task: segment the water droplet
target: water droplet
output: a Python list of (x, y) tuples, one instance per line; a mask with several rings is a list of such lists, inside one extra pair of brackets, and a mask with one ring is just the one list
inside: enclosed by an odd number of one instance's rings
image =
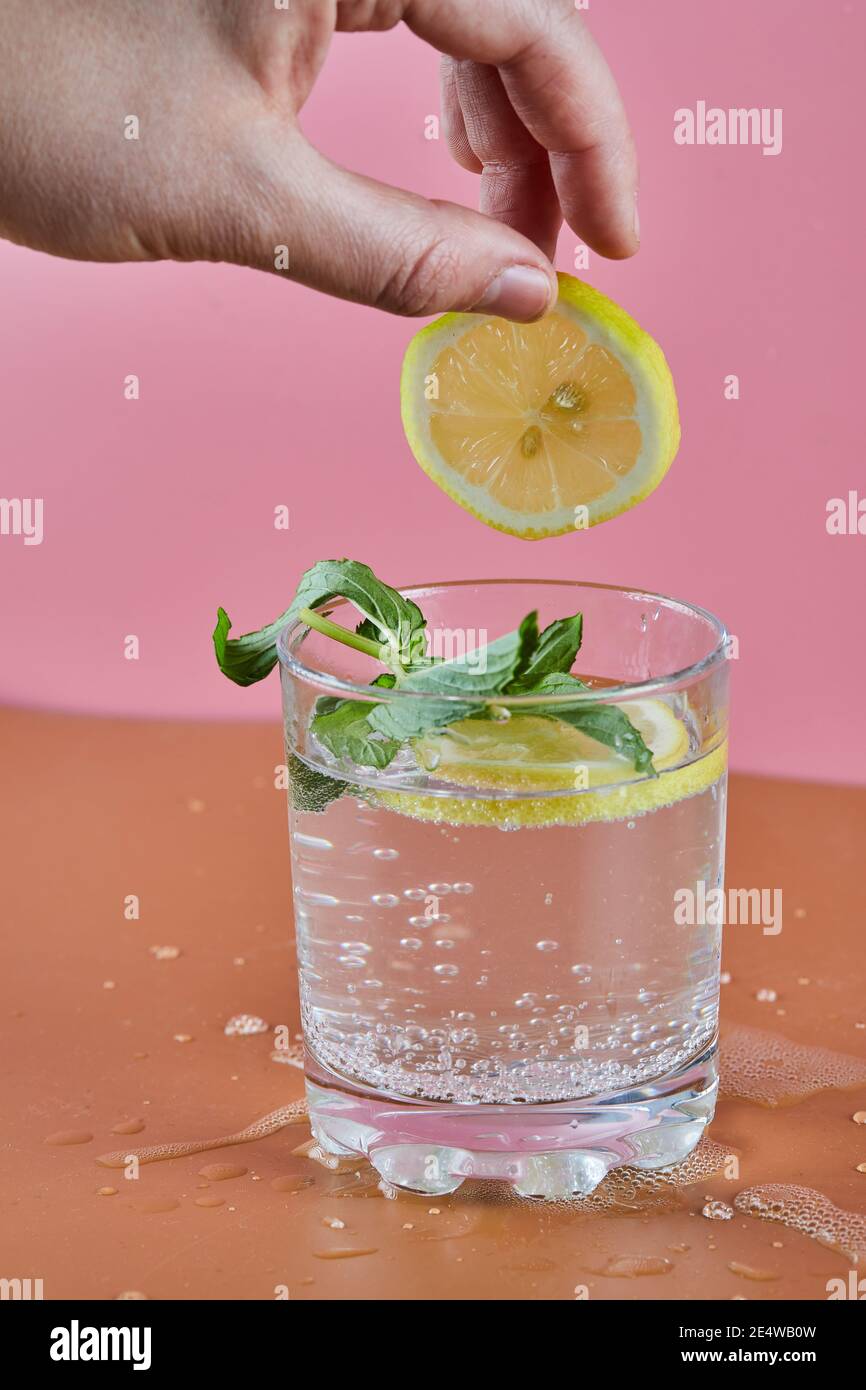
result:
[(175, 946), (160, 946), (154, 945), (149, 947), (149, 952), (158, 960), (173, 960), (178, 958), (181, 953), (179, 948)]
[(239, 1165), (214, 1163), (206, 1165), (198, 1171), (198, 1175), (214, 1182), (225, 1181), (239, 1178), (244, 1176), (249, 1172), (246, 1167)]
[(853, 1114), (852, 1118), (855, 1123), (860, 1124), (866, 1124), (866, 1111), (858, 1111)]
[(64, 1145), (71, 1144), (89, 1144), (93, 1137), (88, 1130), (58, 1130), (53, 1134), (49, 1134), (43, 1143)]
[(757, 991), (755, 996), (758, 1001), (765, 1002), (775, 1002), (777, 999), (777, 994), (775, 990), (767, 988), (762, 988)]
[(130, 1118), (119, 1122), (113, 1126), (111, 1132), (120, 1135), (132, 1135), (140, 1132), (145, 1129), (145, 1122), (138, 1118)]
[(711, 1199), (702, 1207), (702, 1215), (706, 1218), (712, 1220), (729, 1220), (733, 1218), (734, 1214), (734, 1209), (724, 1202), (717, 1199)]
[(225, 1036), (244, 1036), (260, 1034), (268, 1031), (269, 1026), (267, 1022), (260, 1017), (248, 1014), (238, 1014), (230, 1018), (225, 1024), (224, 1031)]

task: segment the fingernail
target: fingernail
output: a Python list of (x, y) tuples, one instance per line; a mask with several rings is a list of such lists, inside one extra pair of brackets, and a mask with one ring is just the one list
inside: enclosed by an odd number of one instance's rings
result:
[(637, 200), (639, 195), (635, 191), (634, 200), (634, 233), (638, 243), (640, 240), (640, 223)]
[(527, 322), (532, 321), (542, 316), (551, 305), (553, 297), (551, 284), (547, 275), (540, 269), (525, 265), (513, 265), (500, 272), (489, 285), (480, 301), (472, 307), (474, 312), (484, 312)]

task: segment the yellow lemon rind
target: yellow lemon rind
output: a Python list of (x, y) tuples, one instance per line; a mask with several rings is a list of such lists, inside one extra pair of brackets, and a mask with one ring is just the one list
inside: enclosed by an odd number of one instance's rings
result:
[[(559, 273), (559, 300), (600, 325), (627, 362), (640, 369), (644, 393), (655, 409), (656, 459), (634, 491), (612, 505), (603, 497), (588, 505), (587, 525), (594, 526), (624, 513), (651, 494), (663, 480), (678, 450), (681, 435), (676, 395), (670, 370), (661, 348), (625, 310), (593, 287), (574, 277)], [(478, 325), (478, 315), (453, 313), (442, 316), (414, 335), (404, 357), (401, 379), (401, 411), (404, 430), (414, 457), (429, 478), (462, 508), (493, 529), (530, 541), (575, 532), (574, 509), (568, 509), (571, 521), (557, 525), (534, 524), (495, 514), (476, 505), (442, 468), (419, 422), (424, 418), (417, 405), (418, 384), (423, 381), (434, 342), (453, 329), (469, 330)], [(509, 509), (497, 507), (503, 514)]]
[(484, 826), (515, 828), (572, 825), (629, 819), (677, 802), (706, 790), (722, 776), (727, 766), (727, 744), (726, 740), (709, 753), (681, 767), (661, 772), (656, 779), (645, 779), (633, 784), (625, 783), (613, 789), (578, 791), (566, 796), (516, 798), (427, 796), (406, 791), (372, 793), (371, 800), (377, 805), (415, 819), (454, 826)]

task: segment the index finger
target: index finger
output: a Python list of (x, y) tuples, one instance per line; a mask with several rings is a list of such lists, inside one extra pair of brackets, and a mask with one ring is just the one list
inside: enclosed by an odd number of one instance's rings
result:
[(528, 131), (548, 151), (553, 177), (564, 216), (575, 232), (598, 253), (615, 258), (631, 256), (639, 247), (636, 207), (637, 165), (632, 137), (618, 88), (601, 52), (571, 0), (499, 0), (467, 6), (460, 0), (410, 0), (403, 18), (418, 35), (455, 58), (469, 58), (498, 67), (511, 104)]

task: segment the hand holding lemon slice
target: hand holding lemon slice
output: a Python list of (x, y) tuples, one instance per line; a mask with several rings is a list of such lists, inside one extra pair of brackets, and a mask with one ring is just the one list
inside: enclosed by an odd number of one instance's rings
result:
[(658, 486), (676, 454), (680, 436), (677, 402), (671, 375), (660, 347), (625, 311), (595, 289), (573, 277), (561, 273), (558, 303), (540, 322), (527, 325), (469, 314), (448, 314), (415, 335), (404, 359), (401, 388), (403, 422), (409, 444), (422, 468), (455, 501), (490, 526), (528, 540), (553, 536), (608, 520), (635, 505)]

